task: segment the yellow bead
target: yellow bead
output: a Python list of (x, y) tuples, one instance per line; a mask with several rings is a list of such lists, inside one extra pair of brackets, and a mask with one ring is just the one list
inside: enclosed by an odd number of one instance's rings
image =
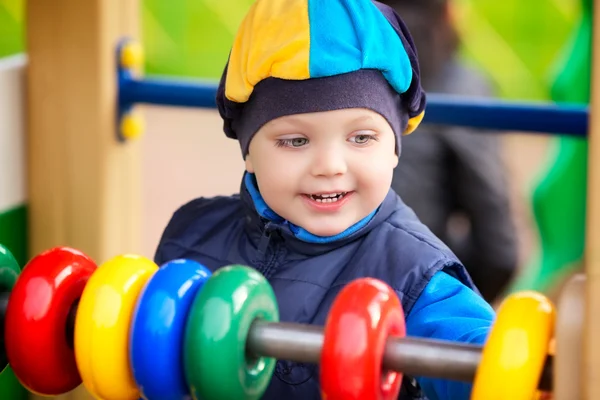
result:
[(549, 346), (554, 334), (555, 308), (551, 301), (541, 294), (533, 291), (525, 291), (508, 296), (499, 308), (496, 320), (482, 352), (481, 361), (476, 373), (472, 391), (472, 400), (530, 400), (534, 398), (537, 392), (537, 387), (549, 350)]
[(133, 140), (139, 138), (142, 134), (144, 130), (144, 123), (143, 118), (139, 115), (134, 113), (130, 113), (123, 116), (121, 122), (120, 130), (123, 137), (128, 140)]
[(147, 281), (158, 270), (158, 266), (149, 259), (134, 255), (122, 255), (113, 258), (100, 266), (88, 281), (80, 299), (75, 323), (74, 338), (76, 362), (84, 385), (91, 394), (98, 398), (106, 400), (135, 400), (141, 397), (134, 380), (129, 361), (129, 328), (134, 312), (137, 299)]
[(130, 41), (124, 45), (121, 50), (120, 61), (122, 67), (130, 69), (141, 69), (143, 65), (143, 58), (144, 58), (142, 46), (138, 43), (134, 41)]

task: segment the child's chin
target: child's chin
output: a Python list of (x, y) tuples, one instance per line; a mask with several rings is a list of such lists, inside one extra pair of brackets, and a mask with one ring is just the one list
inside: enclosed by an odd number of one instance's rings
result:
[(335, 236), (345, 231), (350, 226), (313, 226), (312, 229), (305, 229), (312, 234), (316, 236), (325, 237)]

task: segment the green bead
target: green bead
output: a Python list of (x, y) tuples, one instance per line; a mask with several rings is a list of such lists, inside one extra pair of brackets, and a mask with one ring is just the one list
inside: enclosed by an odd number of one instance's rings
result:
[(10, 292), (17, 280), (20, 273), (20, 269), (18, 264), (15, 258), (12, 254), (8, 249), (1, 245), (0, 246), (0, 292)]
[[(0, 244), (0, 292), (9, 293), (12, 289), (16, 282), (20, 273), (20, 269), (16, 260), (10, 251)], [(0, 376), (7, 370), (8, 361), (4, 344), (4, 337), (0, 342)], [(2, 324), (0, 328), (3, 333), (4, 331), (4, 316), (2, 316)]]
[(267, 280), (255, 270), (244, 266), (234, 265), (217, 270), (207, 281), (194, 300), (187, 322), (184, 343), (184, 366), (187, 382), (194, 400), (252, 400), (261, 398), (271, 379), (276, 361), (272, 358), (261, 357), (250, 361), (246, 353), (246, 340), (252, 322), (258, 319), (274, 322), (279, 322), (279, 311), (273, 291)]

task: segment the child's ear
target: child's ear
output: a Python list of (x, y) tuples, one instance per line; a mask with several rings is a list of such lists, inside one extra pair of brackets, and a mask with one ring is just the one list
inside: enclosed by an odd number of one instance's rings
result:
[(254, 173), (254, 170), (250, 154), (248, 154), (245, 159), (245, 167), (247, 172), (250, 173)]

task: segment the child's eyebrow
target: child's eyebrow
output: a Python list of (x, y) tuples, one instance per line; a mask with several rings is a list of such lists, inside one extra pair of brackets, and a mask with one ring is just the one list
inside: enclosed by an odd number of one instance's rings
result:
[(361, 123), (369, 122), (370, 123), (374, 123), (376, 122), (374, 118), (370, 115), (363, 115), (348, 121), (348, 124), (351, 125), (355, 125)]
[[(299, 127), (305, 128), (313, 126), (313, 122), (301, 116), (293, 115), (289, 115), (280, 118), (271, 122), (272, 128), (276, 129), (280, 129), (288, 127), (292, 128)], [(377, 122), (373, 116), (366, 114), (365, 114), (340, 122), (345, 126), (354, 126), (363, 123), (369, 123), (373, 124)]]
[(302, 118), (290, 115), (271, 121), (270, 125), (270, 129), (278, 130), (281, 129), (286, 129), (305, 128), (311, 126), (311, 122), (307, 121)]
[(288, 115), (280, 118), (275, 121), (274, 120), (275, 124), (284, 124), (288, 123), (299, 124), (306, 124), (307, 122), (305, 118), (295, 115)]

